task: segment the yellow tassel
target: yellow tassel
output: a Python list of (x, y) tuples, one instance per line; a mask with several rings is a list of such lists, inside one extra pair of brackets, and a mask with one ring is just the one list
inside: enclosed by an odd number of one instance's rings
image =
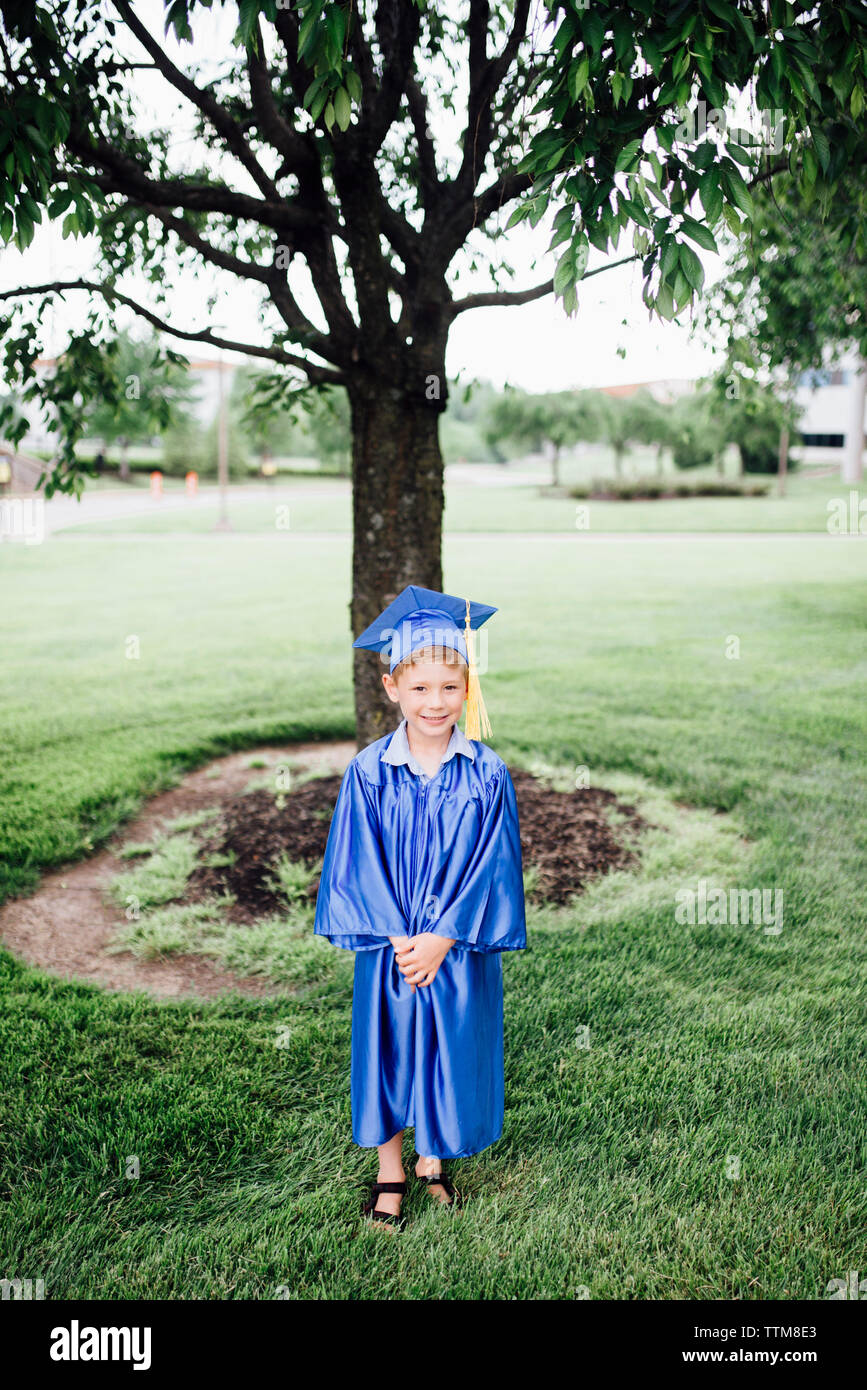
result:
[(466, 707), (465, 738), (480, 740), (480, 726), (486, 738), (492, 731), (481, 691), (479, 677), (475, 658), (473, 630), (470, 625), (470, 601), (466, 600), (465, 634), (464, 634), (468, 660), (468, 689)]

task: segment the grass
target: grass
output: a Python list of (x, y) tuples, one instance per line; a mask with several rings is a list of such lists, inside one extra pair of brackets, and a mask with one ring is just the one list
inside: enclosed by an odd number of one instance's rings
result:
[[(223, 960), (284, 974), (284, 998), (175, 1002), (63, 983), (0, 952), (1, 1180), (4, 1275), (45, 1279), (48, 1298), (378, 1298), (821, 1299), (829, 1280), (867, 1267), (865, 1006), (867, 991), (865, 757), (865, 548), (823, 536), (668, 541), (663, 537), (553, 547), (544, 533), (523, 542), (445, 540), (445, 587), (499, 605), (481, 654), (493, 745), (509, 762), (568, 775), (587, 766), (592, 782), (638, 798), (654, 825), (639, 873), (610, 876), (567, 910), (531, 910), (528, 951), (505, 956), (506, 1122), (500, 1142), (453, 1168), (469, 1204), (454, 1218), (413, 1192), (403, 1207), (412, 1220), (397, 1241), (357, 1223), (362, 1181), (374, 1175), (375, 1156), (351, 1143), (348, 1078), (352, 957), (313, 940), (307, 919), (275, 919), (222, 939)], [(255, 535), (197, 541), (66, 538), (2, 551), (4, 757), (1, 790), (4, 893), (25, 891), (42, 868), (89, 852), (151, 792), (211, 755), (283, 739), (351, 737), (347, 540), (263, 545)], [(673, 896), (699, 879), (785, 893), (784, 931), (777, 937), (748, 926), (676, 923)], [(175, 903), (152, 906), (165, 913), (165, 946), (223, 936), (218, 918), (181, 918)], [(128, 635), (140, 637), (140, 657), (126, 657)]]

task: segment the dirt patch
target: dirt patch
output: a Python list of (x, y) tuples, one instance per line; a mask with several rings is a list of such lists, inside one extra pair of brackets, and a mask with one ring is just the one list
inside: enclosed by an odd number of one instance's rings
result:
[[(151, 799), (139, 815), (116, 833), (104, 850), (87, 859), (44, 875), (37, 891), (29, 897), (11, 900), (0, 908), (0, 940), (18, 958), (66, 978), (129, 992), (140, 989), (161, 997), (215, 997), (232, 990), (251, 997), (270, 996), (284, 992), (269, 981), (236, 975), (203, 957), (171, 956), (145, 962), (128, 953), (106, 954), (119, 924), (119, 911), (105, 902), (104, 892), (114, 877), (130, 868), (130, 861), (119, 857), (119, 850), (130, 841), (149, 841), (167, 821), (217, 805), (240, 794), (247, 786), (285, 765), (303, 772), (335, 769), (342, 772), (357, 750), (353, 742), (258, 748), (224, 757), (187, 775), (179, 785)], [(262, 759), (263, 767), (250, 767)]]
[[(265, 914), (281, 912), (285, 905), (273, 886), (276, 862), (282, 855), (311, 866), (324, 855), (330, 822), (342, 778), (324, 775), (302, 785), (281, 800), (265, 789), (230, 798), (218, 822), (205, 836), (203, 857), (230, 857), (235, 862), (215, 868), (198, 866), (189, 880), (189, 900), (197, 901), (228, 891), (236, 902), (225, 911), (230, 921), (250, 922)], [(536, 884), (527, 896), (530, 901), (564, 904), (594, 876), (633, 865), (638, 861), (630, 845), (646, 824), (634, 808), (620, 803), (614, 793), (597, 787), (562, 793), (549, 788), (529, 773), (515, 768), (511, 772), (515, 789), (520, 823), (523, 865), (537, 869)], [(318, 875), (303, 895), (315, 902), (319, 882)], [(616, 811), (620, 823), (611, 825), (609, 812)]]
[[(261, 748), (223, 758), (189, 775), (176, 787), (152, 799), (140, 815), (117, 832), (106, 849), (85, 861), (45, 875), (36, 894), (0, 907), (0, 938), (16, 956), (57, 974), (119, 990), (142, 989), (161, 996), (213, 997), (232, 989), (249, 997), (283, 993), (273, 981), (234, 975), (203, 957), (170, 955), (145, 962), (127, 952), (107, 954), (120, 920), (120, 911), (106, 902), (105, 891), (115, 876), (130, 869), (130, 860), (119, 856), (124, 844), (151, 841), (167, 824), (182, 815), (218, 808), (218, 817), (198, 827), (199, 861), (188, 882), (184, 902), (204, 901), (224, 892), (235, 898), (225, 915), (234, 923), (250, 923), (285, 910), (285, 901), (274, 888), (275, 862), (283, 856), (313, 868), (324, 854), (329, 826), (343, 771), (357, 749), (350, 742)], [(524, 868), (536, 870), (528, 900), (565, 905), (591, 878), (636, 864), (635, 841), (647, 824), (633, 807), (620, 803), (613, 792), (598, 788), (558, 792), (523, 770), (512, 769), (519, 814)], [(319, 882), (315, 875), (305, 894), (313, 902)]]

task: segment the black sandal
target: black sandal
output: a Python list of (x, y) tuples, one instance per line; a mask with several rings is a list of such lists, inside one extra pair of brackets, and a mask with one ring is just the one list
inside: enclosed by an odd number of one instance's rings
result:
[(378, 1211), (375, 1206), (379, 1193), (395, 1193), (406, 1194), (407, 1184), (405, 1180), (400, 1182), (374, 1182), (370, 1185), (368, 1199), (362, 1206), (361, 1210), (363, 1215), (369, 1219), (391, 1224), (400, 1229), (404, 1228), (407, 1219), (404, 1215)]
[[(450, 1207), (462, 1208), (463, 1200), (461, 1193), (454, 1186), (450, 1177), (442, 1170), (439, 1174), (427, 1175), (414, 1174), (417, 1180), (428, 1186), (437, 1185), (442, 1186), (447, 1195), (451, 1198), (450, 1202), (441, 1204)], [(416, 1151), (414, 1159), (419, 1160), (421, 1156)]]

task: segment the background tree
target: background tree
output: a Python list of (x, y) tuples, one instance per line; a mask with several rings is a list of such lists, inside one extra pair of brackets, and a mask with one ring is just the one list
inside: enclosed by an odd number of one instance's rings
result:
[(715, 421), (725, 441), (738, 446), (741, 473), (778, 473), (780, 457), (780, 441), (783, 434), (791, 441), (797, 440), (797, 426), (802, 410), (787, 393), (775, 391), (772, 383), (762, 383), (754, 377), (721, 372), (711, 378), (706, 396)]
[(538, 394), (530, 394), (510, 388), (492, 402), (487, 413), (486, 436), (491, 443), (500, 443), (509, 440), (522, 445), (530, 452), (540, 452), (545, 444), (550, 445), (552, 469), (551, 487), (560, 487), (560, 456), (562, 448), (598, 439), (601, 415), (598, 393), (589, 391), (567, 391)]
[(672, 456), (676, 469), (711, 466), (716, 462), (721, 473), (727, 441), (723, 425), (725, 415), (718, 396), (701, 384), (697, 390), (679, 397), (673, 404), (670, 414), (672, 433)]
[[(791, 434), (794, 395), (803, 371), (822, 369), (853, 349), (859, 355), (862, 377), (867, 371), (867, 195), (861, 170), (844, 175), (832, 197), (817, 194), (815, 181), (806, 187), (783, 175), (771, 188), (757, 191), (752, 238), (727, 244), (728, 268), (701, 307), (694, 330), (727, 359), (719, 374), (743, 385), (739, 428), (744, 427), (751, 411), (763, 441), (757, 448), (767, 464), (769, 453), (767, 434), (777, 404), (781, 425)], [(862, 474), (864, 396), (856, 400), (850, 427), (861, 417), (856, 448), (846, 447), (846, 480), (858, 481)], [(760, 374), (778, 384), (769, 394), (751, 385)], [(751, 446), (745, 437), (744, 446), (749, 456)], [(775, 400), (784, 393), (785, 403)]]
[(623, 462), (632, 445), (641, 442), (651, 442), (645, 437), (649, 413), (645, 400), (637, 393), (629, 396), (615, 396), (601, 393), (601, 428), (602, 436), (612, 449), (615, 475), (619, 480), (623, 475)]
[[(228, 401), (230, 414), (243, 430), (251, 449), (267, 464), (275, 455), (287, 456), (298, 450), (299, 431), (297, 423), (281, 399), (269, 400), (266, 392), (263, 399), (259, 392), (268, 378), (263, 371), (246, 363), (235, 369)], [(261, 402), (261, 409), (249, 409)]]
[[(752, 211), (751, 186), (786, 167), (831, 191), (850, 161), (862, 162), (867, 9), (860, 0), (634, 0), (622, 3), (546, 0), (548, 24), (531, 23), (531, 0), (471, 0), (459, 10), (422, 0), (239, 0), (237, 30), (216, 76), (203, 77), (194, 61), (181, 67), (125, 0), (0, 0), (6, 97), (0, 104), (0, 236), (25, 248), (43, 214), (62, 219), (66, 235), (97, 234), (97, 264), (90, 277), (21, 287), (1, 298), (26, 300), (31, 319), (7, 318), (5, 364), (10, 386), (31, 381), (47, 299), (76, 289), (88, 296), (91, 322), (66, 345), (65, 370), (39, 387), (57, 415), (63, 443), (51, 485), (75, 488), (82, 471), (74, 452), (83, 396), (104, 386), (109, 373), (98, 350), (109, 318), (121, 305), (175, 336), (272, 360), (286, 390), (333, 383), (348, 392), (353, 444), (353, 632), (358, 633), (409, 580), (440, 589), (443, 475), (437, 423), (447, 401), (444, 348), (456, 315), (484, 305), (518, 305), (553, 292), (573, 314), (591, 245), (607, 256), (630, 231), (629, 259), (642, 258), (645, 302), (664, 318), (682, 311), (704, 284), (702, 263), (690, 243), (715, 251), (712, 229), (722, 216), (738, 234)], [(118, 287), (126, 274), (145, 275), (158, 307), (178, 273), (204, 263), (260, 287), (262, 341), (242, 343), (215, 328), (212, 303), (204, 329), (184, 326)], [(461, 295), (447, 273), (467, 242), (501, 235), (500, 213), (514, 203), (511, 221), (554, 214), (551, 249), (560, 248), (552, 278), (522, 290), (498, 288), (506, 262), (492, 264), (494, 289)], [(684, 109), (700, 100), (722, 110), (732, 94), (753, 92), (759, 109), (780, 114), (779, 153), (750, 148), (727, 132), (685, 129)], [(179, 119), (142, 130), (134, 71), (142, 62), (155, 71), (192, 118), (195, 143), (178, 139)], [(354, 653), (358, 737), (366, 742), (394, 723), (375, 661)], [(210, 0), (165, 0), (166, 27), (188, 44), (201, 19), (209, 36), (197, 45), (212, 61)], [(316, 323), (303, 311), (287, 274), (295, 257), (304, 261), (322, 313)], [(459, 107), (464, 129), (438, 153), (432, 136), (436, 122)]]
[(153, 435), (162, 433), (188, 413), (188, 407), (197, 394), (186, 363), (163, 359), (159, 341), (154, 333), (143, 339), (124, 331), (105, 349), (115, 365), (112, 380), (118, 380), (120, 393), (111, 390), (108, 396), (88, 398), (83, 413), (83, 422), (88, 435), (99, 437), (108, 447), (115, 443), (120, 449), (119, 475), (122, 480), (129, 480), (128, 446), (132, 443), (149, 442)]
[(656, 450), (657, 471), (661, 476), (664, 472), (664, 454), (666, 449), (671, 449), (674, 442), (674, 430), (671, 404), (659, 401), (645, 388), (641, 388), (630, 397), (636, 440), (644, 445), (655, 446)]

